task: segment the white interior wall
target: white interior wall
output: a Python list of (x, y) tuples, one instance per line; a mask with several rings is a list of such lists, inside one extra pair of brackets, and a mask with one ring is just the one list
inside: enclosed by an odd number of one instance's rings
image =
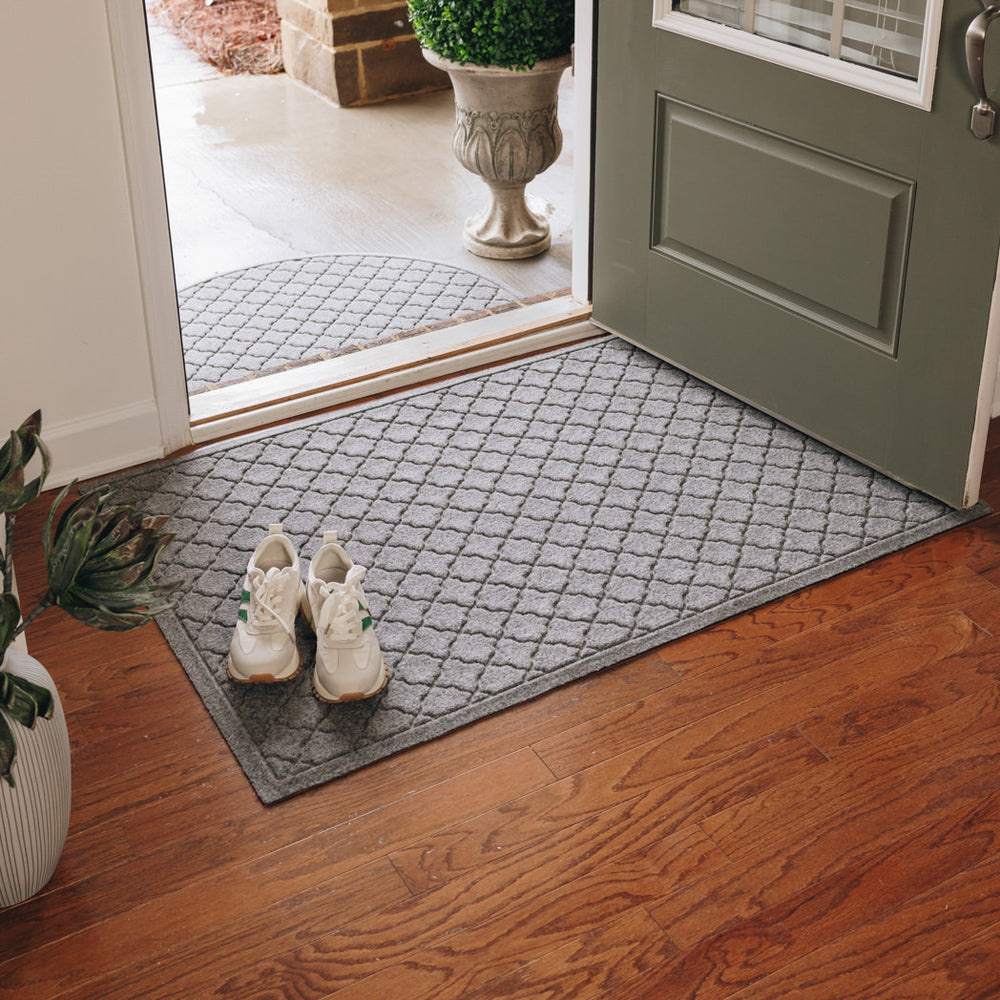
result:
[(0, 190), (4, 191), (0, 278), (3, 323), (0, 407), (0, 434), (15, 426), (36, 407), (43, 410), (45, 440), (53, 451), (54, 465), (50, 484), (110, 471), (164, 454), (155, 398), (137, 260), (135, 231), (126, 178), (122, 127), (115, 88), (107, 15), (103, 0), (75, 0), (54, 10), (36, 0), (6, 0), (6, 54), (0, 65), (0, 128), (6, 152), (0, 160)]

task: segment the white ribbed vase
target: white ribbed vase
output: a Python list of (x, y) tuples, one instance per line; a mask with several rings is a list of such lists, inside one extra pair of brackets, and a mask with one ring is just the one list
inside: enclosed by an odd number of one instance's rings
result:
[(54, 692), (54, 712), (52, 718), (38, 720), (32, 730), (11, 722), (17, 746), (17, 754), (12, 771), (15, 787), (11, 788), (6, 781), (0, 780), (0, 907), (12, 906), (39, 892), (52, 877), (62, 852), (69, 826), (71, 791), (70, 746), (64, 712), (52, 678), (39, 662), (24, 652), (9, 649), (0, 667)]
[(482, 211), (466, 220), (462, 241), (467, 250), (479, 256), (497, 259), (518, 259), (539, 255), (550, 246), (551, 239), (548, 221), (528, 208), (524, 186), (556, 161), (563, 145), (557, 114), (559, 81), (572, 59), (569, 54), (536, 63), (531, 70), (512, 70), (499, 67), (455, 63), (423, 48), (424, 59), (450, 74), (455, 96), (456, 122), (452, 149), (461, 164), (484, 179), (490, 191), (490, 202)]

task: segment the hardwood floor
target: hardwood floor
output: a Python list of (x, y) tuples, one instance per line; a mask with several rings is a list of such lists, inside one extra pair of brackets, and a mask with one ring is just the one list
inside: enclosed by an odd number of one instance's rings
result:
[[(92, 632), (52, 610), (31, 631), (31, 649), (58, 681), (73, 741), (74, 799), (69, 841), (54, 879), (40, 896), (0, 913), (0, 997), (27, 1000), (324, 1000), (485, 1000), (489, 999), (973, 1000), (1000, 994), (1000, 515), (996, 514), (628, 662), (270, 808), (260, 804), (156, 627), (122, 635)], [(19, 519), (18, 572), (26, 600), (42, 589), (38, 532), (46, 507), (38, 503)], [(993, 426), (983, 497), (1000, 509), (1000, 426)]]

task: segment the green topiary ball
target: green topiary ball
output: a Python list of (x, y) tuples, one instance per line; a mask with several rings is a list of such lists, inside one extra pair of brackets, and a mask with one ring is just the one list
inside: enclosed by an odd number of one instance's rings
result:
[(512, 69), (531, 68), (536, 62), (569, 53), (574, 32), (574, 0), (409, 0), (409, 13), (416, 35), (422, 46), (450, 61), (485, 66), (494, 65)]

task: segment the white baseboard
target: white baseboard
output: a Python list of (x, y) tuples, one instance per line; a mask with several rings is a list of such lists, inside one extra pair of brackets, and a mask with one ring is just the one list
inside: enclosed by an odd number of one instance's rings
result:
[(118, 471), (127, 467), (163, 457), (160, 420), (155, 401), (150, 399), (113, 410), (102, 411), (61, 423), (49, 423), (44, 426), (42, 436), (51, 453), (52, 459), (50, 474), (46, 484), (49, 488), (62, 486), (74, 479), (84, 480)]

